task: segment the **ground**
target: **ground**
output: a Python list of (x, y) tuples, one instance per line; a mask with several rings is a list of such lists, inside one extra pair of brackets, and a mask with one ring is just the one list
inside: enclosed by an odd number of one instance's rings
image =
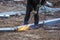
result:
[[(45, 30), (42, 27), (38, 29), (32, 29), (32, 30), (28, 30), (24, 32), (0, 32), (0, 40), (60, 40), (60, 30)], [(23, 20), (25, 15), (21, 15), (21, 16), (14, 16), (7, 19), (0, 19), (0, 27), (14, 27), (14, 26), (22, 25), (23, 24)], [(1, 5), (0, 7), (2, 8), (0, 8), (0, 12), (6, 12), (6, 11), (11, 11), (14, 10), (15, 12), (16, 10), (20, 10), (21, 8), (19, 9), (19, 8), (17, 8), (16, 7), (14, 8), (14, 7), (7, 7), (7, 6)], [(60, 14), (59, 14), (60, 12), (56, 12), (56, 14), (55, 15), (46, 16), (47, 18), (46, 19), (53, 19), (53, 18), (57, 18), (60, 17)], [(39, 18), (40, 18), (40, 20), (43, 20), (44, 15), (41, 14), (39, 14)], [(30, 20), (29, 23), (32, 23), (34, 21), (33, 18), (32, 19), (30, 18)], [(60, 23), (54, 26), (57, 26), (57, 27), (60, 26)], [(7, 10), (7, 8), (9, 8), (10, 10)], [(58, 6), (56, 6), (57, 8)], [(32, 18), (32, 15), (31, 15)], [(2, 6), (3, 6), (3, 7)], [(6, 8), (5, 7), (6, 7)], [(12, 9), (11, 8), (12, 8)], [(16, 9), (15, 8), (16, 8)], [(31, 20), (32, 20), (32, 21)]]

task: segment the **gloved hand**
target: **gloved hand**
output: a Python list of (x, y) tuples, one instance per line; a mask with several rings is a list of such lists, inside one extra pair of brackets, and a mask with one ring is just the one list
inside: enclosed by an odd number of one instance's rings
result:
[(53, 6), (53, 4), (47, 1), (46, 0), (46, 4), (49, 6)]
[(37, 11), (33, 10), (32, 11), (33, 14), (37, 14)]

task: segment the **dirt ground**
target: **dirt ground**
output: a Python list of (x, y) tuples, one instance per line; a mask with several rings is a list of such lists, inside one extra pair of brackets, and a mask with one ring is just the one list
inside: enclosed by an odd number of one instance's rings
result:
[[(45, 30), (42, 27), (38, 29), (32, 29), (32, 30), (28, 30), (24, 32), (0, 32), (0, 40), (60, 40), (60, 30)], [(21, 15), (21, 16), (14, 16), (7, 19), (4, 18), (3, 19), (0, 19), (0, 27), (14, 27), (14, 26), (22, 25), (23, 24), (23, 20), (25, 15)], [(7, 7), (7, 6), (5, 6), (3, 7), (0, 5), (0, 12), (6, 12), (6, 11), (11, 11), (14, 10), (15, 12), (16, 10), (20, 10), (21, 8), (20, 9), (18, 8), (15, 9), (15, 8), (12, 7)], [(59, 18), (60, 17), (60, 14), (59, 13), (60, 13), (60, 11), (59, 12), (56, 12), (56, 14), (55, 15), (46, 16), (46, 19), (53, 19), (53, 18)], [(44, 15), (41, 14), (39, 14), (39, 18), (40, 18), (40, 20), (43, 20)], [(30, 18), (30, 20), (29, 23), (32, 23), (34, 21), (33, 18), (32, 19)], [(57, 27), (60, 26), (60, 23), (54, 26), (57, 26)], [(7, 8), (10, 8), (9, 10), (7, 10)], [(56, 7), (60, 7), (55, 5)], [(31, 17), (33, 16), (31, 15)], [(12, 9), (11, 8), (12, 8)], [(31, 20), (32, 20), (32, 21)]]

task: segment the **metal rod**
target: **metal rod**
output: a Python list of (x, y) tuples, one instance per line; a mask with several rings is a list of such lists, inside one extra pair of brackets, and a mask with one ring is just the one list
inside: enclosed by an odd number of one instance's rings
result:
[(0, 28), (0, 32), (12, 32), (16, 30), (15, 28)]
[[(10, 27), (11, 28), (7, 27), (9, 28), (0, 28), (0, 32), (10, 32), (17, 31), (18, 27), (19, 28), (23, 26), (15, 26), (14, 28)], [(44, 24), (51, 25), (58, 23), (60, 23), (60, 18), (56, 18), (56, 19), (49, 20), (45, 20), (44, 23)], [(43, 24), (43, 21), (41, 21), (40, 20), (39, 25)], [(27, 24), (31, 26), (32, 25), (34, 25), (34, 23), (30, 24)], [(60, 28), (56, 27), (55, 29), (60, 29)], [(51, 28), (50, 27), (50, 29), (51, 29)], [(52, 27), (52, 29), (53, 29), (53, 28)]]

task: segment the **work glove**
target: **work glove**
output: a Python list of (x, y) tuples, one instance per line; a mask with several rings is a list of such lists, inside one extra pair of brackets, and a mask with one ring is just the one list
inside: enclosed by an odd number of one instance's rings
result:
[(32, 12), (33, 14), (37, 14), (38, 9), (39, 11), (39, 7), (42, 7), (40, 6), (42, 5), (38, 4), (36, 10), (33, 9)]
[(53, 4), (47, 1), (46, 0), (46, 4), (49, 6), (53, 6)]
[(36, 10), (32, 10), (32, 12), (30, 13), (37, 14), (37, 11)]

